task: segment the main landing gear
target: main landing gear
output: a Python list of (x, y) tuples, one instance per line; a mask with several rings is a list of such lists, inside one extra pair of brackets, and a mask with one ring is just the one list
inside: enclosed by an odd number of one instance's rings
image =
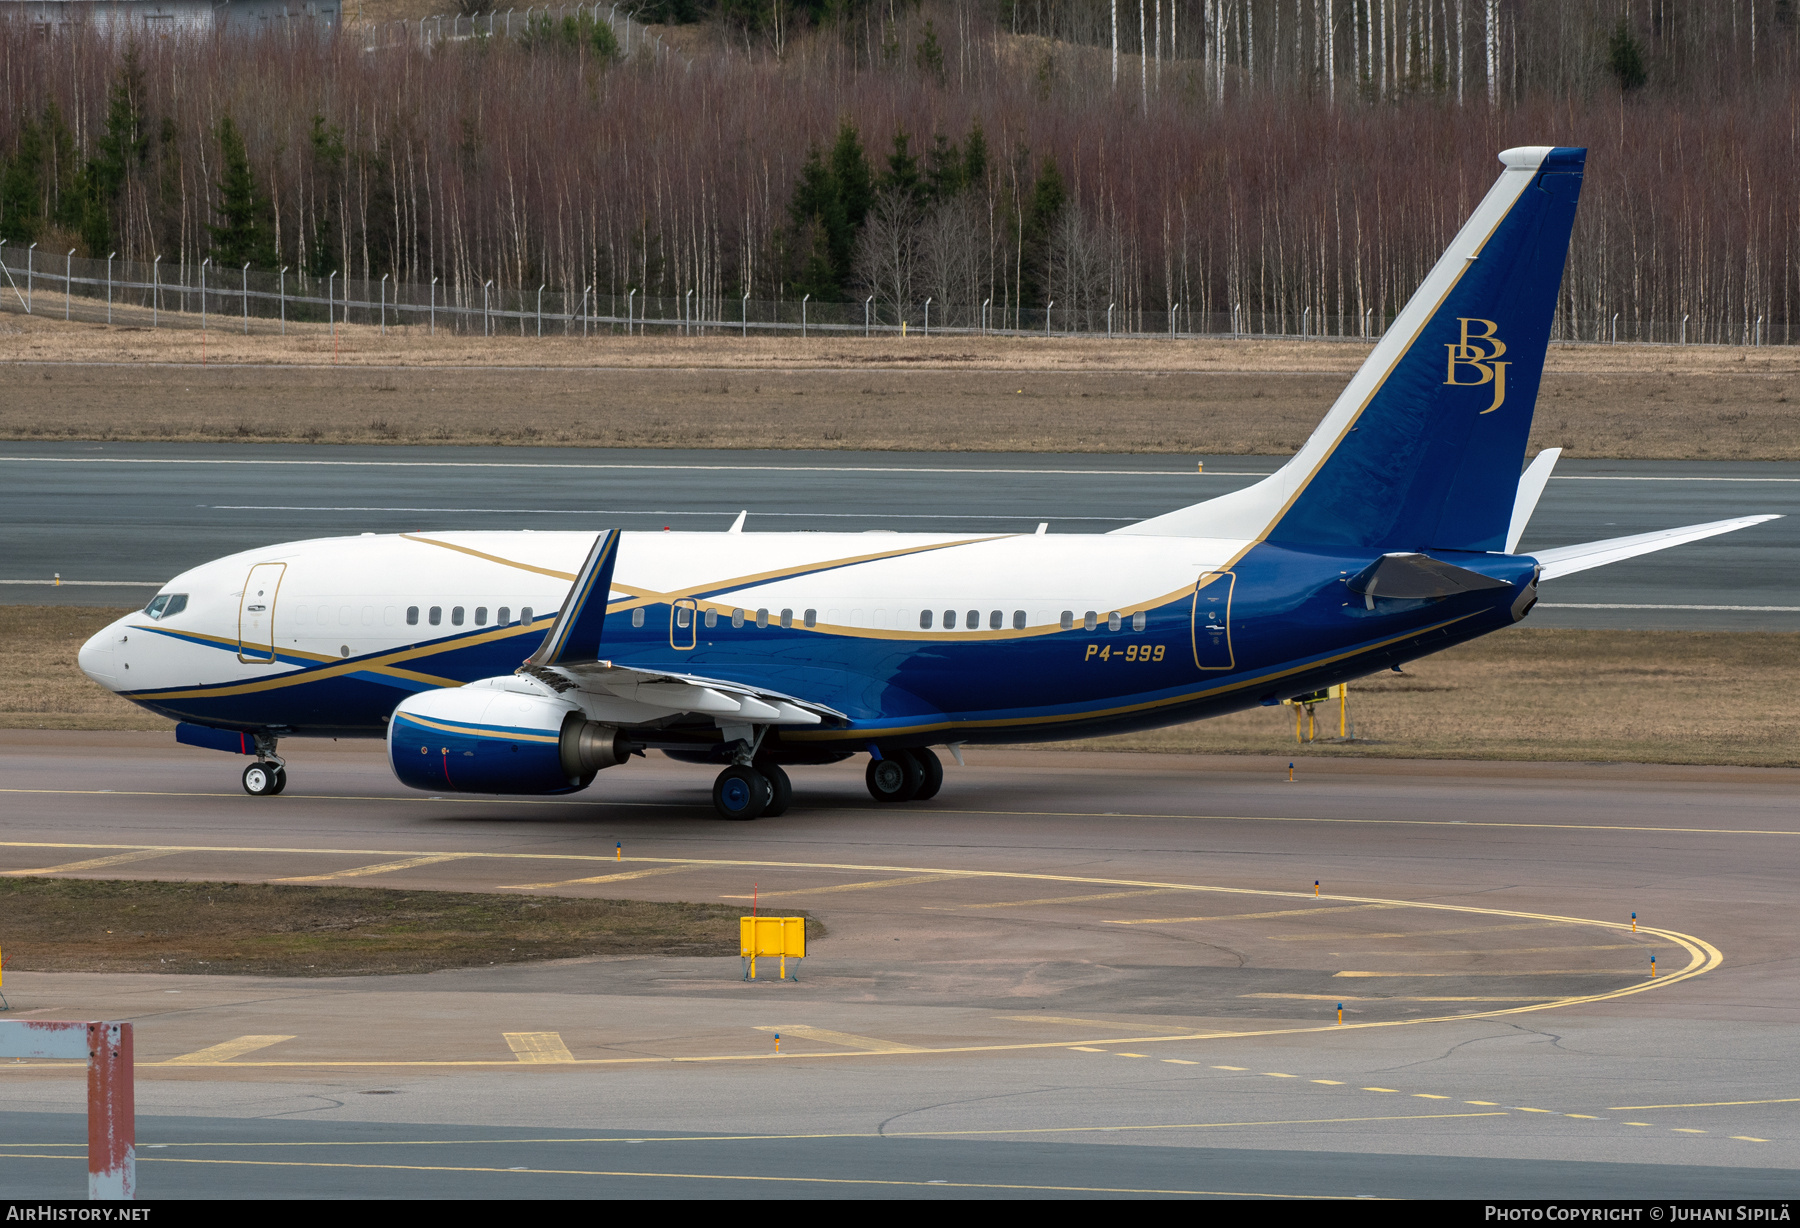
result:
[(258, 797), (279, 795), (285, 788), (287, 779), (284, 763), (276, 753), (277, 739), (269, 734), (256, 734), (255, 739), (257, 760), (246, 768), (242, 776), (243, 786), (247, 794)]
[(928, 800), (937, 794), (943, 782), (943, 767), (936, 754), (927, 748), (883, 751), (883, 757), (871, 760), (865, 773), (866, 786), (876, 802), (893, 803)]
[(792, 785), (787, 773), (780, 765), (765, 760), (746, 765), (734, 765), (725, 769), (716, 779), (713, 789), (713, 802), (720, 817), (731, 820), (745, 821), (765, 817), (777, 817), (787, 810), (792, 801)]

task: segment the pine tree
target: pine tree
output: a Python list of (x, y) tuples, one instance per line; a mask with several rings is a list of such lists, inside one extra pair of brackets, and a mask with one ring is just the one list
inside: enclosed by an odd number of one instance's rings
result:
[(111, 247), (112, 215), (129, 174), (145, 164), (150, 146), (139, 104), (143, 91), (143, 77), (135, 46), (128, 48), (111, 92), (104, 132), (96, 142), (97, 152), (84, 168), (84, 205), (81, 229), (89, 254), (97, 256)]
[(218, 134), (223, 166), (219, 187), (219, 200), (216, 210), (224, 224), (207, 226), (212, 238), (212, 257), (220, 265), (235, 268), (247, 263), (260, 268), (272, 268), (276, 262), (273, 244), (272, 215), (268, 199), (257, 188), (242, 137), (230, 116), (226, 115), (221, 122)]
[(0, 238), (12, 243), (29, 243), (37, 241), (42, 224), (42, 136), (38, 126), (28, 115), (21, 118), (15, 154), (0, 167)]
[(897, 194), (909, 200), (915, 208), (922, 208), (926, 202), (927, 185), (920, 175), (917, 160), (909, 151), (910, 136), (903, 128), (898, 128), (893, 138), (893, 149), (889, 156), (886, 170), (881, 175), (878, 185), (880, 192)]
[(1610, 37), (1608, 47), (1608, 67), (1622, 91), (1630, 91), (1642, 87), (1647, 81), (1647, 73), (1643, 61), (1642, 48), (1630, 27), (1629, 20), (1622, 16)]

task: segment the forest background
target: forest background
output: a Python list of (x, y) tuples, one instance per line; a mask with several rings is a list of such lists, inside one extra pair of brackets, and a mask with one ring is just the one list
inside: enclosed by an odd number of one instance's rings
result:
[(140, 38), (79, 23), (53, 31), (0, 21), (0, 239), (61, 254), (291, 269), (298, 291), (332, 274), (420, 283), (441, 277), (448, 302), (479, 304), (486, 281), (515, 294), (540, 286), (698, 300), (717, 319), (739, 298), (875, 303), (892, 318), (930, 295), (937, 323), (971, 324), (985, 300), (998, 327), (1056, 300), (1060, 317), (1096, 329), (1107, 311), (1249, 311), (1271, 332), (1352, 332), (1396, 312), (1496, 174), (1495, 152), (1516, 144), (1587, 145), (1590, 167), (1560, 308), (1562, 337), (1600, 337), (1616, 312), (1642, 337), (1687, 318), (1689, 340), (1793, 342), (1800, 259), (1800, 26), (1794, 0), (1301, 0), (770, 0), (660, 0), (634, 11), (655, 37), (574, 12), (512, 22), (514, 34), (433, 40), (416, 24)]

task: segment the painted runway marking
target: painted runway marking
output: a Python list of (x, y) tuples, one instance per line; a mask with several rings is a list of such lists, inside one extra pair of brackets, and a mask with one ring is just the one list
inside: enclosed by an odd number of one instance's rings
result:
[(839, 1045), (864, 1052), (881, 1053), (916, 1053), (927, 1051), (915, 1046), (876, 1038), (827, 1029), (801, 1025), (758, 1025), (756, 1030)]
[(1543, 609), (1615, 610), (1721, 611), (1734, 612), (1800, 612), (1800, 606), (1743, 605), (1677, 604), (1564, 603), (1539, 603)]
[(293, 1035), (247, 1035), (158, 1063), (139, 1063), (149, 1065), (172, 1066), (206, 1066), (223, 1064), (234, 1058), (295, 1038)]
[[(960, 872), (937, 871), (929, 873), (888, 879), (759, 893), (762, 899), (868, 890), (942, 881), (966, 876)], [(747, 896), (726, 896), (720, 898), (741, 899), (753, 898)]]
[(472, 854), (460, 853), (443, 853), (422, 855), (406, 859), (358, 867), (317, 875), (284, 878), (273, 881), (291, 883), (326, 881), (334, 879), (368, 877), (417, 867), (467, 859)]
[(1747, 1100), (1716, 1102), (1699, 1102), (1691, 1103), (1621, 1106), (1614, 1106), (1608, 1111), (1635, 1111), (1667, 1108), (1728, 1107), (1754, 1105), (1800, 1103), (1800, 1098), (1781, 1098), (1782, 1099)]
[(1181, 924), (1200, 922), (1232, 921), (1347, 912), (1393, 907), (1385, 904), (1342, 907), (1324, 905), (1320, 907), (1244, 914), (1121, 920), (1107, 920), (1105, 924), (1130, 925)]
[(1240, 994), (1239, 998), (1264, 999), (1282, 999), (1312, 1001), (1380, 1002), (1545, 1002), (1554, 1000), (1554, 995), (1497, 996), (1432, 996), (1386, 995), (1375, 997), (1364, 997), (1339, 994), (1334, 995), (1269, 992)]
[(81, 871), (165, 857), (181, 850), (162, 848), (151, 848), (34, 869), (23, 869), (0, 872), (0, 876), (29, 876)]
[(576, 1061), (558, 1032), (509, 1032), (502, 1035), (520, 1063), (535, 1064), (570, 1063)]
[(1305, 941), (1310, 942), (1355, 939), (1367, 940), (1418, 937), (1459, 936), (1473, 934), (1499, 933), (1550, 927), (1545, 923), (1525, 923), (1509, 925), (1497, 925), (1403, 932), (1359, 933), (1342, 931), (1322, 934), (1312, 932), (1295, 935), (1270, 935), (1265, 938), (1270, 941)]
[(241, 458), (43, 457), (0, 455), (0, 463), (49, 464), (243, 466), (431, 469), (619, 471), (658, 472), (878, 473), (947, 475), (1096, 476), (1163, 477), (1197, 479), (1220, 477), (1268, 477), (1267, 471), (1218, 471), (1208, 474), (1186, 469), (1168, 470), (971, 467), (939, 467), (823, 465), (603, 463), (348, 460)]
[(1035, 899), (940, 906), (941, 908), (961, 910), (978, 909), (992, 909), (1064, 904), (1166, 894), (1168, 889), (1147, 889), (1141, 890), (1112, 892), (1087, 895), (1052, 897)]
[(1643, 975), (1643, 969), (1567, 969), (1553, 970), (1531, 969), (1532, 970), (1506, 971), (1468, 970), (1452, 972), (1342, 971), (1334, 973), (1333, 977), (1354, 978), (1429, 978), (1542, 976), (1551, 975), (1589, 975), (1628, 976)]
[(499, 886), (497, 890), (533, 890), (565, 886), (598, 884), (640, 879), (684, 872), (691, 867), (685, 865), (663, 866), (591, 877), (529, 884), (507, 885)]
[[(710, 511), (658, 509), (579, 509), (275, 505), (208, 505), (208, 510), (262, 510), (294, 512), (525, 515), (616, 516), (641, 516), (731, 519), (739, 514), (739, 508)], [(751, 513), (761, 518), (848, 519), (855, 520), (1007, 521), (1018, 522), (1065, 521), (1132, 523), (1135, 517), (1076, 516), (1050, 513), (987, 514), (967, 513), (897, 513), (879, 510), (851, 513), (759, 511)]]

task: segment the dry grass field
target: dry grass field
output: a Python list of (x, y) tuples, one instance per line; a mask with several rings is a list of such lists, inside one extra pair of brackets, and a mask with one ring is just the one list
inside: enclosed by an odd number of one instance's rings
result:
[[(1295, 747), (1290, 709), (1260, 709), (1172, 729), (1080, 743), (1083, 748), (1218, 753), (1729, 764), (1752, 766), (1800, 766), (1800, 728), (1791, 716), (1792, 695), (1800, 686), (1800, 634), (1651, 632), (1532, 629), (1514, 628), (1407, 665), (1405, 675), (1384, 674), (1353, 685), (1349, 704), (1356, 740)], [(0, 728), (169, 730), (170, 724), (89, 683), (74, 664), (81, 640), (123, 611), (69, 607), (0, 606)], [(1321, 705), (1319, 735), (1336, 735), (1336, 713)]]
[[(292, 325), (288, 336), (113, 327), (7, 314), (0, 318), (0, 363), (8, 364), (8, 393), (0, 402), (0, 440), (134, 440), (1238, 454), (1286, 454), (1298, 448), (1368, 350), (1357, 342), (938, 337), (901, 339), (733, 337), (476, 338), (341, 325), (336, 346), (320, 325)], [(1650, 459), (1800, 459), (1800, 350), (1779, 348), (1557, 346), (1551, 351), (1530, 447), (1563, 446), (1571, 456)]]
[[(24, 971), (233, 974), (304, 977), (405, 973), (596, 955), (728, 955), (737, 953), (740, 905), (622, 900), (246, 883), (24, 877), (0, 880), (0, 912), (5, 916), (8, 966)], [(807, 937), (824, 937), (824, 927), (811, 918)]]

